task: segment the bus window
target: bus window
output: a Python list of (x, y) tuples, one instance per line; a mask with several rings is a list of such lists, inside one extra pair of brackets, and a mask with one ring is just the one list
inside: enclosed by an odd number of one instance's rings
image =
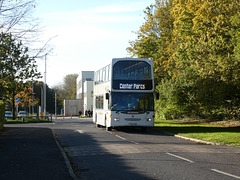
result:
[(106, 81), (109, 81), (109, 66), (106, 66)]
[(96, 96), (96, 103), (95, 101), (96, 105), (96, 108), (99, 109), (103, 109), (103, 96)]
[(102, 69), (100, 69), (99, 74), (99, 81), (102, 82), (103, 81), (103, 77), (102, 74), (103, 76)]
[(137, 61), (120, 61), (113, 65), (113, 80), (150, 80), (151, 78), (151, 67), (147, 62)]
[(106, 80), (106, 68), (104, 66), (103, 71), (103, 76), (102, 81), (105, 82)]

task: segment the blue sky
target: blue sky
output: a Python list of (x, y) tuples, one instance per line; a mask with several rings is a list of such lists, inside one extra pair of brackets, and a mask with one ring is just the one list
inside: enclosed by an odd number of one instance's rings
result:
[[(89, 1), (77, 0), (60, 1), (58, 0), (41, 0), (36, 8), (36, 16), (40, 17), (41, 24), (44, 28), (41, 36), (41, 40), (46, 41), (50, 38), (56, 36), (49, 44), (55, 48), (52, 55), (47, 57), (47, 84), (51, 87), (59, 84), (63, 82), (63, 78), (68, 74), (77, 74), (81, 71), (89, 70), (94, 71), (106, 65), (113, 58), (128, 56), (126, 49), (129, 45), (129, 41), (136, 39), (137, 37), (135, 33), (144, 22), (144, 9), (155, 2), (155, 0), (120, 0), (116, 1), (110, 0), (87, 0)], [(43, 75), (44, 69), (44, 61), (39, 61), (39, 70)]]

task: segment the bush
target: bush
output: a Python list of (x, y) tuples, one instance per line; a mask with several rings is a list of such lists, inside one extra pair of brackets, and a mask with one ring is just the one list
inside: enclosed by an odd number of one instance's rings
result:
[(4, 122), (5, 118), (4, 120), (5, 116), (5, 105), (3, 101), (0, 101), (0, 129), (4, 128), (3, 127)]
[(179, 86), (178, 82), (174, 81), (162, 80), (160, 84), (157, 86), (157, 90), (159, 93), (159, 99), (160, 100), (156, 101), (156, 114), (157, 118), (162, 119), (174, 119), (181, 118), (184, 116), (183, 105), (184, 105), (186, 100), (184, 100), (185, 98), (183, 94), (182, 93), (181, 87)]
[(156, 103), (156, 117), (160, 119), (171, 119), (190, 118), (217, 119), (215, 120), (230, 119), (239, 120), (240, 114), (239, 104), (240, 104), (240, 88), (230, 84), (222, 81), (216, 81), (212, 79), (201, 79), (197, 77), (194, 79), (188, 79), (182, 76), (173, 80), (162, 80), (160, 84), (157, 86), (157, 90), (159, 93), (159, 99)]

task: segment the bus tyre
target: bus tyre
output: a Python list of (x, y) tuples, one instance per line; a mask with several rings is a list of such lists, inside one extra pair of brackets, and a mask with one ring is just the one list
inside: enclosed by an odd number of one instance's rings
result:
[(111, 131), (112, 129), (112, 127), (107, 127), (106, 125), (106, 131)]

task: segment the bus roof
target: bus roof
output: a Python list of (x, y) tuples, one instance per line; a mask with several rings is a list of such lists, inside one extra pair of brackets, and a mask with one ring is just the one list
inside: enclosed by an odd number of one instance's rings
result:
[(126, 57), (122, 58), (114, 58), (111, 60), (149, 60), (151, 59), (143, 58), (139, 58), (129, 57)]

